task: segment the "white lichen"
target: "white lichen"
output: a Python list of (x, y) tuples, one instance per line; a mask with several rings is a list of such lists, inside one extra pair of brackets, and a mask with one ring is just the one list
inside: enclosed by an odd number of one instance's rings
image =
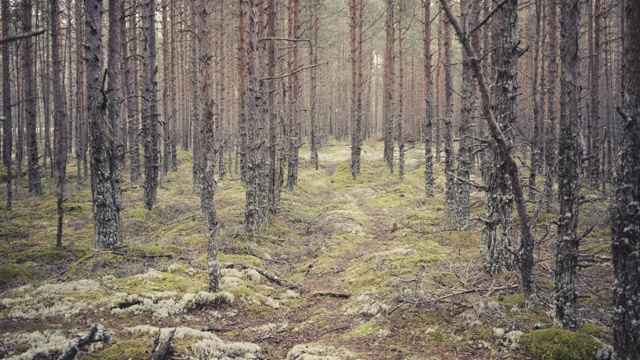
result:
[(351, 352), (345, 349), (313, 344), (303, 344), (295, 346), (287, 353), (286, 360), (357, 360), (357, 357)]
[(258, 283), (261, 281), (262, 277), (255, 269), (245, 269), (244, 272), (247, 278), (253, 282)]
[(69, 341), (60, 330), (45, 330), (41, 332), (37, 331), (28, 333), (9, 333), (3, 334), (0, 338), (6, 348), (13, 349), (18, 345), (27, 344), (28, 348), (24, 353), (10, 355), (5, 359), (10, 360), (27, 360), (39, 357), (49, 357), (52, 355), (61, 353), (67, 348)]

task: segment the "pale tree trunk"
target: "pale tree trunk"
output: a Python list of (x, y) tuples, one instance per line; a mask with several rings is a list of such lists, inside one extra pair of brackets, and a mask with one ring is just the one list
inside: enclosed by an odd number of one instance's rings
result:
[(427, 197), (434, 197), (433, 187), (435, 182), (433, 170), (432, 140), (434, 111), (433, 102), (433, 83), (431, 42), (431, 13), (430, 9), (431, 5), (431, 0), (424, 0), (424, 37), (423, 41), (424, 53), (424, 66), (425, 88), (426, 93), (425, 100), (426, 108), (424, 122), (425, 162), (426, 166), (425, 171), (425, 193)]
[(60, 38), (60, 18), (61, 10), (59, 4), (59, 0), (52, 0), (51, 5), (51, 28), (52, 50), (52, 66), (53, 70), (52, 74), (54, 117), (54, 136), (55, 162), (54, 166), (55, 170), (57, 214), (58, 215), (57, 224), (56, 245), (61, 248), (62, 244), (63, 216), (64, 215), (63, 204), (66, 181), (67, 145), (66, 130), (67, 120), (66, 107), (64, 95), (64, 90), (61, 77), (62, 71), (62, 62)]
[(309, 55), (312, 68), (310, 71), (310, 138), (311, 156), (311, 161), (314, 165), (314, 166), (317, 171), (319, 166), (318, 155), (319, 141), (318, 137), (319, 129), (319, 120), (317, 87), (318, 43), (319, 19), (319, 0), (311, 0), (310, 7), (310, 20), (309, 31), (311, 43), (309, 47), (310, 51)]
[(143, 123), (142, 130), (144, 141), (144, 156), (145, 160), (144, 169), (145, 176), (144, 183), (144, 205), (145, 209), (150, 210), (154, 207), (157, 195), (159, 162), (159, 153), (158, 144), (159, 140), (158, 125), (157, 96), (156, 67), (156, 47), (155, 20), (156, 4), (155, 0), (145, 0), (142, 6), (142, 29), (144, 40), (143, 63)]
[(359, 0), (350, 0), (349, 4), (350, 12), (350, 28), (351, 50), (351, 72), (352, 78), (351, 111), (351, 116), (353, 124), (351, 135), (351, 170), (352, 178), (356, 179), (360, 171), (362, 139), (362, 51), (362, 5)]
[[(447, 0), (440, 0), (443, 7), (463, 46), (464, 50), (471, 60), (471, 63), (481, 96), (483, 112), (496, 147), (503, 160), (508, 175), (510, 179), (514, 198), (517, 205), (517, 210), (520, 220), (520, 227), (522, 235), (522, 242), (519, 255), (519, 263), (523, 293), (528, 304), (532, 304), (537, 301), (536, 297), (532, 271), (533, 267), (533, 254), (534, 246), (530, 219), (528, 214), (522, 185), (520, 181), (518, 168), (514, 158), (511, 153), (511, 143), (505, 135), (495, 117), (492, 109), (488, 86), (485, 80), (476, 52), (457, 21), (450, 8)], [(503, 6), (509, 6), (512, 12), (517, 8), (516, 0), (511, 0)], [(512, 47), (510, 51), (516, 51)]]
[(201, 127), (201, 97), (204, 95), (201, 93), (200, 76), (201, 66), (199, 62), (201, 54), (202, 47), (200, 43), (201, 39), (197, 36), (198, 28), (197, 9), (199, 5), (196, 0), (189, 0), (190, 7), (191, 55), (191, 67), (190, 71), (191, 89), (191, 123), (184, 128), (185, 133), (192, 134), (193, 148), (193, 174), (194, 188), (199, 191), (201, 176), (200, 171), (202, 170), (199, 165), (203, 162), (199, 159), (202, 154), (202, 140), (200, 131), (193, 131)]
[[(23, 40), (22, 66), (24, 70), (24, 79), (25, 83), (24, 90), (24, 97), (26, 120), (25, 124), (26, 128), (28, 159), (28, 191), (37, 195), (42, 195), (43, 192), (42, 187), (39, 163), (37, 136), (36, 125), (37, 127), (37, 101), (36, 96), (34, 68), (34, 50), (33, 39), (30, 37)], [(31, 0), (22, 0), (22, 9), (21, 14), (22, 18), (23, 32), (28, 32), (32, 31), (32, 4)]]
[(85, 0), (84, 4), (85, 16), (85, 39), (88, 89), (87, 96), (88, 111), (90, 134), (91, 160), (91, 181), (95, 235), (95, 246), (99, 249), (112, 249), (122, 245), (121, 220), (114, 171), (116, 164), (115, 134), (106, 117), (107, 101), (103, 88), (103, 60), (102, 37), (102, 0)]
[(178, 85), (178, 76), (175, 68), (176, 64), (176, 45), (178, 32), (176, 29), (176, 24), (175, 1), (170, 1), (171, 34), (170, 48), (170, 63), (171, 83), (172, 87), (170, 96), (171, 110), (170, 108), (172, 120), (170, 128), (171, 139), (171, 170), (175, 172), (177, 171), (177, 141), (178, 105), (177, 101)]
[(238, 84), (237, 84), (239, 100), (238, 111), (238, 127), (240, 162), (240, 177), (243, 182), (247, 184), (247, 173), (248, 175), (247, 162), (248, 143), (247, 134), (247, 73), (247, 29), (247, 0), (238, 0), (238, 78)]
[(405, 120), (404, 117), (404, 103), (405, 99), (404, 88), (404, 66), (403, 43), (403, 24), (402, 20), (404, 15), (404, 5), (403, 0), (399, 0), (398, 17), (398, 74), (398, 107), (397, 111), (398, 115), (397, 122), (397, 136), (399, 159), (398, 172), (400, 181), (404, 180), (405, 164), (405, 144), (404, 133), (405, 129), (403, 129)]
[(220, 180), (224, 179), (226, 175), (225, 163), (224, 159), (226, 139), (225, 134), (224, 120), (225, 118), (225, 66), (227, 59), (225, 45), (225, 5), (224, 0), (220, 0), (219, 7), (220, 14), (219, 19), (218, 34), (219, 42), (217, 47), (219, 52), (218, 61), (218, 118), (215, 129), (216, 135), (217, 160)]
[[(13, 195), (12, 186), (12, 156), (13, 134), (12, 123), (13, 119), (11, 101), (12, 103), (12, 92), (10, 78), (10, 49), (11, 43), (5, 43), (2, 47), (3, 76), (2, 87), (3, 115), (4, 117), (3, 126), (3, 162), (7, 169), (7, 189), (6, 210), (10, 211), (12, 207), (12, 199)], [(9, 36), (10, 20), (9, 22), (10, 0), (2, 0), (1, 6), (2, 10), (2, 33), (3, 37)]]
[(577, 235), (579, 204), (581, 151), (579, 142), (580, 130), (579, 98), (580, 94), (580, 60), (578, 50), (579, 28), (579, 0), (563, 0), (558, 3), (561, 17), (561, 41), (560, 45), (561, 67), (560, 131), (558, 161), (558, 177), (560, 213), (558, 221), (558, 237), (555, 276), (555, 301), (556, 319), (566, 328), (573, 330), (578, 330), (577, 307), (575, 281), (579, 239)]
[[(474, 118), (476, 110), (476, 91), (473, 73), (468, 55), (464, 55), (463, 59), (462, 82), (463, 86), (462, 93), (462, 101), (461, 118), (459, 130), (459, 143), (457, 175), (461, 180), (457, 182), (455, 198), (456, 204), (456, 212), (455, 216), (457, 229), (465, 230), (469, 227), (470, 205), (469, 182), (471, 167), (471, 146), (472, 128), (475, 124)], [(461, 10), (461, 18), (466, 20), (464, 24), (466, 32), (477, 25), (478, 19), (478, 8), (475, 0), (464, 0), (460, 2)], [(476, 33), (472, 35), (471, 41), (475, 44), (474, 47), (478, 48), (479, 37)]]
[(455, 219), (456, 204), (455, 193), (456, 182), (453, 176), (454, 170), (453, 126), (453, 81), (452, 77), (451, 32), (451, 27), (445, 15), (443, 13), (441, 26), (443, 26), (444, 70), (444, 90), (445, 102), (444, 131), (445, 173), (446, 184), (445, 185), (445, 213), (448, 219)]
[(640, 259), (640, 189), (638, 185), (640, 181), (640, 2), (627, 0), (624, 9), (623, 61), (625, 73), (623, 106), (619, 111), (623, 117), (624, 125), (620, 147), (620, 159), (614, 181), (615, 190), (612, 202), (612, 231), (613, 243), (612, 250), (615, 280), (614, 291), (614, 310), (613, 318), (614, 348), (617, 359), (640, 360), (640, 311)]
[(169, 170), (172, 166), (171, 162), (173, 161), (172, 150), (172, 140), (171, 125), (175, 120), (171, 115), (171, 109), (175, 106), (170, 102), (171, 98), (170, 92), (175, 91), (172, 89), (173, 83), (173, 79), (170, 70), (170, 54), (171, 48), (169, 44), (169, 36), (168, 5), (168, 0), (164, 0), (161, 5), (162, 23), (162, 31), (163, 65), (162, 69), (163, 81), (162, 104), (163, 110), (163, 122), (162, 126), (163, 130), (163, 150), (162, 167), (163, 175), (167, 175)]
[(537, 193), (536, 182), (537, 176), (541, 171), (543, 164), (542, 114), (544, 114), (544, 102), (545, 96), (544, 81), (539, 81), (540, 70), (539, 72), (540, 59), (544, 42), (543, 30), (544, 26), (543, 20), (544, 8), (544, 0), (536, 0), (535, 5), (536, 24), (535, 27), (535, 47), (534, 51), (532, 88), (533, 104), (533, 135), (531, 141), (531, 167), (529, 177), (529, 200), (535, 202)]
[(209, 291), (213, 292), (218, 291), (220, 275), (218, 257), (217, 253), (220, 246), (218, 238), (219, 226), (214, 201), (215, 184), (214, 177), (214, 171), (216, 164), (216, 153), (215, 138), (218, 134), (214, 133), (216, 121), (221, 121), (214, 114), (215, 105), (212, 91), (212, 74), (213, 42), (211, 34), (210, 18), (213, 11), (211, 1), (201, 0), (198, 8), (201, 45), (200, 51), (202, 62), (201, 66), (203, 103), (204, 102), (202, 127), (200, 128), (203, 147), (203, 151), (200, 157), (200, 177), (200, 189), (201, 207), (208, 225), (208, 245), (207, 249), (208, 273), (209, 277), (208, 286)]
[(394, 25), (394, 0), (386, 0), (386, 20), (385, 24), (386, 32), (384, 69), (383, 95), (384, 94), (383, 104), (384, 120), (384, 159), (392, 174), (393, 172), (394, 144), (393, 146), (394, 113), (393, 109), (394, 105), (394, 50), (394, 42), (395, 38)]

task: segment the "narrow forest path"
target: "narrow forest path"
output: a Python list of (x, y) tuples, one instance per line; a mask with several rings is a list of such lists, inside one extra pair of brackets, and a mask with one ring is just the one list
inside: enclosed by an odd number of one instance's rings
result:
[[(424, 198), (424, 151), (415, 148), (407, 152), (406, 176), (403, 182), (382, 163), (382, 143), (369, 143), (364, 146), (362, 172), (356, 180), (351, 179), (349, 146), (335, 142), (320, 150), (320, 169), (316, 171), (308, 161), (308, 150), (301, 151), (300, 181), (292, 192), (283, 191), (279, 213), (270, 217), (270, 224), (261, 236), (250, 238), (242, 236), (245, 189), (237, 177), (218, 181), (216, 205), (220, 219), (220, 261), (223, 266), (220, 294), (207, 293), (205, 226), (191, 179), (191, 154), (182, 153), (179, 170), (162, 178), (157, 208), (150, 212), (142, 209), (142, 187), (125, 181), (123, 221), (127, 247), (114, 251), (94, 251), (89, 184), (68, 195), (64, 246), (61, 250), (51, 245), (55, 226), (55, 200), (53, 193), (40, 197), (19, 197), (12, 215), (4, 217), (5, 227), (15, 233), (0, 246), (0, 296), (0, 359), (50, 358), (64, 349), (69, 340), (98, 322), (114, 333), (114, 342), (86, 349), (79, 358), (126, 359), (147, 359), (157, 337), (178, 328), (173, 342), (175, 359), (371, 360), (386, 359), (478, 359), (518, 357), (518, 338), (536, 325), (550, 322), (549, 307), (522, 309), (516, 274), (486, 275), (481, 269), (478, 223), (467, 232), (455, 231), (443, 211), (444, 176), (442, 168), (436, 164), (435, 198)], [(606, 305), (611, 273), (605, 262), (585, 269), (583, 292), (591, 296), (582, 311), (589, 320), (589, 334), (610, 342)], [(537, 275), (542, 299), (552, 298), (552, 274), (546, 264), (540, 264)], [(583, 248), (597, 255), (606, 249), (606, 236), (599, 228), (597, 240), (588, 242)], [(290, 288), (269, 280), (256, 269), (301, 286)], [(472, 192), (472, 212), (482, 212), (482, 193)], [(602, 218), (601, 212), (592, 212), (592, 219)]]

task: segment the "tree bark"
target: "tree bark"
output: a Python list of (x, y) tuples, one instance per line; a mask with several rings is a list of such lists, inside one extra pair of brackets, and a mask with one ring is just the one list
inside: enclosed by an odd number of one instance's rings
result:
[(118, 201), (114, 170), (116, 166), (116, 155), (114, 130), (107, 121), (106, 115), (107, 105), (107, 98), (104, 88), (102, 36), (102, 0), (85, 0), (84, 6), (85, 16), (85, 37), (88, 89), (87, 98), (90, 134), (91, 160), (91, 181), (95, 235), (95, 244), (97, 249), (111, 249), (121, 246), (123, 241), (121, 229), (120, 207)]
[(444, 70), (444, 94), (445, 100), (444, 129), (445, 175), (446, 182), (445, 187), (445, 213), (448, 219), (455, 219), (455, 211), (456, 207), (455, 190), (456, 184), (453, 176), (454, 170), (453, 126), (453, 81), (452, 77), (451, 32), (449, 21), (443, 13), (441, 26), (443, 26)]
[[(288, 115), (289, 119), (288, 130), (288, 148), (287, 181), (287, 188), (292, 191), (298, 180), (298, 156), (300, 145), (300, 140), (299, 99), (299, 83), (297, 70), (299, 67), (299, 62), (298, 42), (294, 41), (289, 51), (288, 68), (289, 75), (288, 78), (288, 90), (289, 100)], [(297, 39), (299, 36), (299, 0), (289, 0), (289, 28), (288, 35), (290, 39)]]
[(316, 170), (318, 170), (319, 164), (318, 155), (319, 141), (318, 137), (319, 129), (319, 122), (318, 103), (317, 88), (318, 42), (319, 20), (319, 0), (310, 0), (310, 21), (309, 30), (311, 43), (309, 48), (310, 52), (309, 54), (311, 65), (314, 66), (310, 71), (310, 126), (310, 138), (311, 160)]
[(63, 216), (64, 216), (63, 204), (66, 182), (67, 146), (66, 130), (67, 120), (66, 107), (64, 95), (64, 90), (61, 76), (62, 72), (62, 62), (60, 38), (60, 22), (61, 10), (59, 4), (59, 0), (51, 0), (51, 28), (52, 50), (52, 73), (54, 120), (54, 137), (55, 159), (54, 167), (56, 186), (57, 222), (56, 245), (62, 247)]
[(144, 183), (144, 205), (145, 209), (150, 210), (154, 207), (157, 195), (159, 162), (159, 137), (158, 124), (156, 66), (156, 45), (155, 24), (156, 0), (145, 0), (143, 4), (142, 20), (144, 43), (143, 55), (144, 59), (143, 68), (143, 122), (142, 131), (144, 139), (144, 156), (145, 160), (144, 169), (145, 176)]
[[(12, 114), (12, 95), (10, 72), (10, 51), (11, 43), (7, 42), (2, 45), (3, 78), (2, 85), (3, 114), (4, 118), (3, 125), (3, 162), (7, 169), (7, 187), (6, 210), (10, 211), (12, 207), (12, 199), (13, 195), (12, 186), (12, 162), (13, 128), (12, 123), (13, 119)], [(9, 19), (10, 5), (10, 0), (2, 0), (1, 8), (2, 10), (2, 35), (6, 38), (9, 34), (10, 23)]]
[(640, 311), (640, 259), (640, 189), (638, 185), (640, 181), (640, 3), (636, 1), (626, 1), (623, 8), (624, 16), (623, 59), (625, 75), (622, 109), (618, 109), (622, 116), (624, 129), (620, 145), (621, 152), (614, 182), (615, 187), (611, 218), (613, 243), (612, 248), (615, 281), (614, 290), (614, 311), (613, 315), (614, 351), (618, 359), (640, 360)]
[(394, 43), (395, 39), (394, 24), (394, 0), (386, 0), (386, 20), (385, 25), (386, 33), (383, 89), (384, 97), (383, 101), (384, 115), (384, 159), (391, 173), (393, 173), (394, 148), (393, 141), (394, 117), (394, 80), (395, 76), (394, 69)]
[(563, 0), (558, 3), (561, 15), (561, 42), (560, 46), (561, 64), (560, 137), (558, 159), (558, 196), (560, 207), (560, 213), (558, 223), (558, 240), (556, 258), (555, 281), (555, 299), (556, 319), (566, 328), (573, 330), (578, 330), (577, 305), (575, 282), (579, 238), (577, 232), (579, 205), (581, 151), (579, 142), (580, 130), (579, 98), (580, 94), (580, 61), (578, 49), (579, 29), (579, 0)]
[(550, 212), (553, 204), (553, 187), (556, 176), (556, 165), (557, 143), (556, 134), (557, 110), (556, 83), (558, 75), (557, 50), (557, 7), (550, 3), (548, 7), (548, 14), (547, 18), (548, 24), (548, 37), (549, 41), (547, 53), (548, 53), (548, 73), (547, 75), (548, 83), (546, 87), (548, 92), (547, 105), (547, 121), (544, 133), (545, 137), (545, 184), (544, 188), (545, 204), (547, 212)]
[[(74, 60), (76, 67), (75, 92), (75, 151), (77, 172), (76, 175), (76, 189), (80, 189), (83, 182), (83, 178), (87, 176), (87, 154), (88, 150), (87, 143), (88, 139), (87, 114), (84, 101), (87, 93), (85, 87), (85, 48), (82, 46), (77, 46)], [(75, 1), (75, 18), (76, 26), (75, 33), (76, 39), (84, 39), (84, 26), (80, 26), (83, 22), (83, 9), (81, 1)], [(71, 141), (71, 129), (68, 129), (68, 137), (70, 143)], [(70, 97), (74, 94), (70, 92)]]
[(362, 140), (362, 42), (362, 8), (359, 0), (350, 0), (349, 4), (350, 12), (350, 29), (351, 51), (351, 74), (352, 78), (351, 105), (352, 133), (351, 131), (351, 170), (352, 178), (355, 180), (360, 172), (360, 168)]
[(432, 198), (434, 195), (433, 189), (435, 181), (433, 171), (433, 161), (432, 148), (434, 107), (433, 106), (433, 82), (432, 63), (431, 40), (431, 0), (424, 0), (424, 37), (423, 41), (424, 53), (424, 66), (425, 88), (426, 93), (425, 100), (424, 136), (425, 148), (425, 195)]
[[(34, 68), (34, 51), (33, 38), (30, 37), (23, 40), (23, 45), (22, 64), (24, 71), (24, 79), (25, 83), (24, 90), (24, 97), (26, 120), (25, 124), (26, 128), (28, 159), (28, 191), (37, 195), (43, 194), (39, 162), (37, 135), (37, 101), (36, 96)], [(22, 9), (21, 13), (23, 29), (23, 32), (30, 32), (32, 27), (32, 0), (22, 0)]]

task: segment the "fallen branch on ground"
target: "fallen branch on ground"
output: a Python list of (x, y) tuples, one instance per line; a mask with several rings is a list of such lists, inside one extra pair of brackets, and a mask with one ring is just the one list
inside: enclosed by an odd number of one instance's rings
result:
[(70, 342), (67, 348), (58, 358), (58, 360), (71, 360), (75, 359), (81, 348), (91, 343), (98, 342), (107, 342), (113, 340), (113, 334), (108, 330), (104, 328), (104, 326), (99, 323), (93, 325), (90, 329), (88, 333), (83, 336), (76, 338)]
[(299, 292), (303, 292), (303, 288), (301, 285), (295, 284), (290, 283), (274, 274), (272, 274), (264, 270), (254, 266), (242, 263), (238, 263), (237, 266), (241, 269), (251, 269), (257, 271), (261, 275), (265, 277), (270, 281), (288, 289), (295, 290)]
[[(155, 347), (153, 352), (149, 359), (150, 360), (164, 360), (169, 358), (169, 353), (171, 349), (171, 343), (176, 331), (175, 327), (167, 336), (164, 341)], [(158, 337), (160, 334), (160, 329), (158, 332)]]
[(338, 298), (347, 299), (349, 298), (353, 295), (349, 293), (340, 292), (328, 291), (316, 291), (311, 294), (315, 297), (324, 296)]
[(396, 300), (401, 303), (405, 303), (415, 305), (420, 305), (437, 303), (455, 296), (473, 293), (483, 292), (487, 292), (488, 295), (496, 291), (512, 289), (518, 288), (519, 285), (513, 284), (494, 288), (476, 288), (463, 290), (455, 292), (451, 292), (444, 295), (432, 298), (421, 298), (413, 300), (402, 297), (397, 297)]

